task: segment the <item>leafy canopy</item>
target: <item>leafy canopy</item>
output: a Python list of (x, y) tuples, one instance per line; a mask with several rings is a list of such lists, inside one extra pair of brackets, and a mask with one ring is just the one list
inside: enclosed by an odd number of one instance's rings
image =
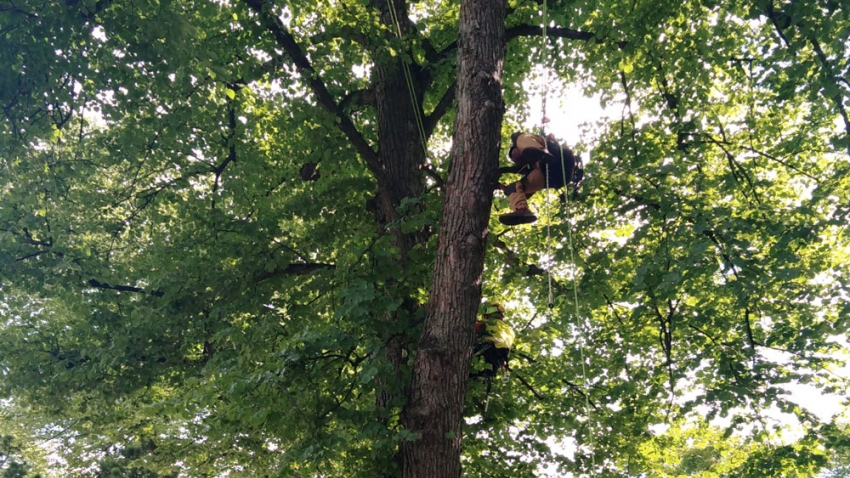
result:
[[(0, 5), (0, 81), (2, 172), (0, 179), (0, 388), (8, 404), (33, 410), (16, 440), (49, 441), (65, 462), (59, 475), (100, 470), (98, 476), (261, 476), (368, 476), (389, 466), (399, 442), (410, 438), (398, 424), (401, 395), (387, 412), (374, 406), (383, 386), (407, 383), (407, 363), (397, 370), (383, 352), (387, 337), (402, 336), (414, 343), (424, 312), (448, 161), (443, 148), (451, 134), (458, 3), (426, 0), (405, 5), (412, 27), (399, 39), (373, 2), (362, 1), (3, 1)], [(589, 126), (576, 151), (593, 153), (585, 186), (563, 206), (534, 197), (533, 206), (552, 215), (533, 227), (505, 229), (493, 213), (483, 284), (485, 296), (508, 305), (508, 320), (520, 333), (509, 380), (494, 383), (488, 405), (484, 382), (470, 381), (463, 465), (468, 476), (586, 473), (617, 476), (815, 476), (847, 443), (835, 425), (796, 403), (788, 387), (801, 382), (843, 397), (848, 385), (839, 375), (841, 340), (848, 328), (850, 141), (848, 62), (850, 11), (845, 2), (553, 1), (546, 3), (550, 39), (541, 41), (541, 4), (511, 0), (503, 94), (511, 110), (503, 137), (536, 112), (528, 110), (525, 84), (543, 65), (551, 76), (598, 96), (618, 115)], [(372, 205), (379, 184), (364, 154), (343, 130), (345, 117), (375, 150), (383, 117), (374, 109), (375, 70), (400, 57), (410, 66), (429, 136), (427, 193), (396, 205), (401, 217), (389, 229), (434, 233), (402, 258), (392, 235), (377, 227)], [(312, 72), (297, 64), (269, 29), (265, 13), (278, 18), (310, 62)], [(803, 438), (783, 443), (777, 411), (801, 429)], [(340, 111), (330, 113), (311, 81), (321, 81)], [(305, 163), (318, 164), (318, 180), (305, 180), (298, 174)], [(548, 270), (552, 275), (555, 305), (548, 311)]]

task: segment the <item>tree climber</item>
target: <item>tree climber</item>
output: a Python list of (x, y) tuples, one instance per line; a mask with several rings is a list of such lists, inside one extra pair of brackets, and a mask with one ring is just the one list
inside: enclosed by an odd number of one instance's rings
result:
[(527, 199), (536, 192), (547, 188), (556, 189), (572, 184), (578, 185), (583, 173), (580, 160), (575, 157), (569, 148), (558, 144), (553, 134), (546, 136), (516, 132), (511, 135), (511, 145), (508, 155), (512, 162), (519, 168), (517, 172), (523, 175), (521, 180), (505, 186), (500, 185), (500, 189), (508, 196), (511, 212), (500, 216), (499, 221), (506, 225), (515, 225), (533, 223), (538, 219), (528, 207)]
[(473, 355), (480, 355), (491, 366), (490, 370), (483, 370), (474, 376), (487, 377), (493, 377), (502, 368), (508, 369), (508, 361), (510, 352), (515, 339), (515, 332), (504, 320), (504, 309), (499, 303), (491, 302), (482, 305), (481, 310), (482, 318), (475, 325), (477, 340)]
[[(470, 374), (470, 378), (481, 377), (486, 381), (485, 401), (483, 405), (483, 412), (487, 412), (492, 386), (492, 379), (500, 370), (511, 371), (508, 362), (509, 358), (516, 336), (515, 332), (504, 320), (504, 308), (497, 302), (482, 303), (480, 312), (483, 318), (475, 323), (477, 341), (474, 351), (474, 356), (481, 356), (490, 367), (479, 372)], [(542, 396), (524, 379), (519, 374), (514, 374), (524, 386), (528, 388), (537, 399), (544, 400)], [(502, 374), (503, 383), (508, 378), (508, 374)], [(520, 354), (524, 358), (534, 362), (530, 357)], [(478, 406), (483, 404), (479, 401), (475, 401)]]

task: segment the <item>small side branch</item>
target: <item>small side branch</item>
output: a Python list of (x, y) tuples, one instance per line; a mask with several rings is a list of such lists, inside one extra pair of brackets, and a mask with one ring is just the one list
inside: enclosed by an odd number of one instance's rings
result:
[(511, 373), (539, 400), (544, 402), (545, 398), (534, 389), (523, 377), (515, 372)]
[(158, 290), (148, 291), (142, 288), (132, 286), (118, 285), (114, 286), (106, 283), (102, 283), (94, 279), (90, 279), (87, 284), (91, 287), (122, 292), (131, 292), (135, 293), (148, 294), (152, 296), (159, 297), (163, 296), (164, 292)]
[(337, 117), (339, 128), (353, 144), (355, 148), (374, 172), (378, 173), (382, 171), (378, 154), (373, 149), (357, 129), (351, 119), (339, 106), (301, 48), (279, 18), (273, 15), (270, 11), (271, 5), (263, 0), (243, 0), (261, 19), (280, 47), (284, 49), (312, 90), (320, 104)]
[(593, 402), (580, 386), (568, 380), (563, 379), (563, 382), (567, 384), (570, 388), (581, 395), (586, 401), (588, 403), (597, 411), (599, 410), (598, 406)]
[(718, 140), (707, 134), (702, 137), (709, 139), (708, 141), (718, 146), (723, 152), (729, 164), (731, 173), (736, 180), (739, 180), (739, 177), (743, 177), (753, 194), (756, 202), (761, 203), (758, 193), (752, 179), (744, 167), (740, 164), (732, 153), (725, 145), (730, 143), (724, 140)]
[(231, 103), (228, 108), (228, 127), (229, 131), (228, 135), (222, 138), (224, 143), (228, 148), (228, 156), (217, 166), (212, 169), (215, 175), (212, 193), (212, 210), (214, 211), (216, 207), (216, 197), (219, 187), (222, 174), (229, 164), (236, 161), (237, 157), (235, 142), (236, 128), (236, 117), (235, 106)]
[[(549, 271), (535, 264), (524, 264), (520, 259), (515, 252), (510, 249), (502, 240), (495, 236), (493, 236), (493, 245), (502, 252), (505, 258), (505, 261), (509, 266), (518, 268), (524, 266), (525, 272), (525, 276), (529, 277), (546, 275)], [(561, 293), (571, 292), (573, 289), (568, 288), (559, 282), (553, 279), (553, 287)]]
[(610, 309), (614, 316), (621, 325), (625, 326), (625, 322), (622, 317), (616, 309), (615, 305), (612, 301), (607, 294), (603, 294), (603, 295)]
[(819, 183), (819, 179), (785, 160), (776, 157), (766, 153), (754, 148), (747, 146), (741, 146), (741, 148), (756, 154), (767, 159), (778, 163), (792, 170), (796, 173), (807, 177)]
[(752, 326), (750, 318), (751, 311), (750, 310), (749, 305), (746, 305), (744, 313), (744, 317), (745, 329), (748, 342), (751, 352), (751, 357), (752, 365), (755, 366), (756, 358), (757, 356), (755, 348), (756, 344), (754, 338)]
[(438, 103), (432, 112), (425, 118), (424, 123), (425, 134), (426, 138), (430, 138), (439, 121), (453, 105), (455, 99), (457, 82), (456, 81), (451, 84)]
[[(630, 122), (631, 124), (631, 135), (635, 150), (635, 157), (639, 156), (639, 153), (637, 149), (637, 130), (632, 105), (632, 97), (630, 88), (624, 71), (620, 71), (620, 77), (624, 92), (626, 96), (626, 101), (623, 108), (628, 108)], [(624, 121), (621, 120), (621, 135), (624, 135), (625, 131)]]
[[(592, 41), (601, 42), (602, 40), (598, 38), (595, 33), (576, 30), (565, 28), (556, 27), (554, 28), (547, 28), (546, 32), (548, 37), (563, 38), (584, 41)], [(533, 37), (542, 35), (542, 27), (535, 25), (519, 25), (506, 29), (506, 42), (521, 37)], [(455, 53), (458, 45), (457, 41), (451, 43), (433, 56), (431, 63), (442, 61)], [(627, 43), (623, 41), (615, 42), (619, 48), (623, 48)]]
[(445, 182), (443, 178), (435, 171), (427, 165), (423, 164), (424, 165), (420, 165), (420, 169), (428, 176), (434, 180), (438, 188), (445, 190)]
[(256, 280), (258, 283), (281, 275), (305, 275), (318, 270), (333, 269), (337, 268), (335, 264), (317, 263), (292, 263), (281, 269), (276, 269), (272, 271), (263, 273), (258, 276)]
[(834, 72), (832, 66), (817, 39), (810, 37), (808, 38), (814, 50), (822, 65), (827, 80), (833, 82), (837, 87), (838, 92), (831, 98), (835, 105), (843, 121), (846, 134), (850, 137), (850, 118), (844, 106), (843, 98), (840, 92), (840, 86), (836, 80), (837, 76)]
[(722, 344), (721, 344), (712, 336), (698, 327), (692, 324), (687, 324), (689, 328), (690, 328), (696, 331), (701, 335), (705, 337), (711, 341), (715, 346), (722, 347)]
[(675, 395), (675, 382), (673, 366), (672, 351), (672, 322), (676, 307), (671, 300), (668, 300), (668, 308), (666, 316), (662, 314), (657, 306), (653, 307), (659, 323), (659, 337), (662, 348), (665, 355), (666, 361), (665, 365), (667, 369), (670, 387), (671, 397)]
[(340, 109), (344, 111), (353, 110), (353, 107), (364, 107), (373, 106), (375, 103), (375, 91), (371, 88), (366, 89), (362, 89), (350, 92), (343, 97), (339, 104)]
[[(547, 28), (546, 33), (548, 37), (563, 38), (575, 40), (588, 41), (596, 39), (595, 33), (587, 32), (566, 28), (555, 27), (557, 28)], [(533, 25), (519, 25), (506, 29), (506, 42), (518, 37), (529, 36), (541, 36), (543, 32), (542, 26)]]

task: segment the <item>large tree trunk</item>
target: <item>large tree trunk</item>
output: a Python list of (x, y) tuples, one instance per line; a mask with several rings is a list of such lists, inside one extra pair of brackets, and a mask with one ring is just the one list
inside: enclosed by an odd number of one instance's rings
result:
[[(376, 113), (379, 128), (378, 153), (380, 169), (373, 171), (378, 183), (378, 190), (375, 204), (377, 221), (382, 234), (391, 234), (398, 253), (398, 267), (406, 269), (408, 254), (415, 246), (427, 240), (427, 234), (423, 231), (405, 233), (398, 226), (392, 226), (400, 217), (398, 207), (406, 198), (421, 198), (426, 190), (421, 167), (425, 162), (425, 149), (416, 119), (417, 114), (423, 114), (421, 107), (421, 87), (414, 77), (413, 92), (418, 101), (414, 103), (408, 83), (405, 78), (405, 66), (400, 57), (391, 57), (387, 51), (375, 51), (374, 83)], [(375, 404), (380, 421), (386, 426), (399, 410), (396, 399), (404, 396), (405, 365), (404, 350), (411, 348), (413, 339), (400, 334), (393, 334), (382, 337), (385, 357), (395, 372), (395, 377), (381, 377), (376, 379), (378, 387)], [(392, 5), (386, 0), (372, 0), (371, 5), (380, 13), (382, 22), (390, 27), (391, 31), (396, 31), (395, 16), (401, 22), (398, 26), (403, 34), (407, 34), (410, 27), (408, 17), (406, 0), (392, 0)], [(394, 295), (404, 297), (403, 308), (407, 309), (407, 317), (412, 317), (418, 305), (403, 288)], [(401, 453), (398, 449), (393, 458), (398, 466), (394, 469), (383, 468), (375, 476), (397, 477), (401, 468)], [(386, 313), (379, 319), (393, 324), (400, 320), (398, 313)], [(412, 324), (405, 324), (395, 329), (408, 329)], [(384, 327), (387, 331), (393, 327)]]
[(474, 337), (474, 323), (481, 296), (481, 280), (489, 214), (497, 177), (501, 122), (504, 112), (501, 84), (505, 45), (504, 30), (505, 0), (462, 0), (459, 33), (458, 109), (451, 154), (452, 164), (448, 179), (438, 248), (427, 313), (414, 366), (409, 400), (404, 414), (405, 426), (418, 438), (403, 445), (404, 473), (405, 478), (459, 477), (464, 400)]

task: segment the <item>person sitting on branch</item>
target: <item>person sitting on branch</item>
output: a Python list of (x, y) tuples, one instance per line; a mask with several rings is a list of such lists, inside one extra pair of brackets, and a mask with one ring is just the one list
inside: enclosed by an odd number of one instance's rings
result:
[(500, 185), (500, 189), (508, 196), (511, 212), (500, 216), (499, 221), (506, 225), (515, 225), (533, 223), (538, 219), (529, 208), (527, 201), (530, 196), (536, 192), (547, 188), (556, 189), (572, 184), (578, 186), (582, 172), (580, 158), (576, 158), (568, 147), (558, 144), (553, 134), (546, 136), (515, 132), (511, 137), (512, 144), (508, 153), (509, 158), (518, 168), (517, 172), (523, 175), (520, 181), (507, 185)]

